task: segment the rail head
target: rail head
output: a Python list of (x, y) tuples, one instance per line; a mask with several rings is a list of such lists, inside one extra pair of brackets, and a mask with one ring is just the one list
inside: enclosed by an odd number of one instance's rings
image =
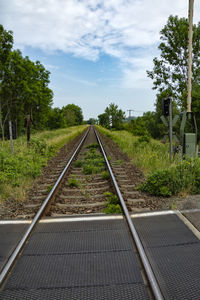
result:
[(124, 200), (121, 193), (110, 164), (108, 160), (99, 136), (96, 130), (97, 129), (94, 129), (96, 136), (106, 163), (112, 180), (117, 194), (119, 198), (124, 214), (130, 230), (132, 236), (137, 248), (140, 257), (142, 262), (153, 293), (156, 300), (162, 300), (164, 299), (161, 291), (154, 274), (150, 264), (143, 247), (138, 234), (132, 221), (127, 208)]
[(81, 147), (87, 136), (89, 132), (90, 128), (89, 126), (86, 132), (70, 158), (67, 163), (64, 169), (50, 192), (46, 198), (38, 211), (34, 217), (26, 232), (25, 233), (15, 249), (9, 258), (7, 262), (3, 268), (0, 275), (0, 288), (7, 276), (11, 268), (18, 256), (30, 235), (32, 231), (38, 222), (51, 199), (59, 185), (65, 174), (72, 162), (77, 153)]

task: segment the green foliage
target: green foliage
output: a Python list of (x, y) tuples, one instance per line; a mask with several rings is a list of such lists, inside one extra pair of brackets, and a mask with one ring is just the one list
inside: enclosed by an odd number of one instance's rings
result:
[(164, 196), (165, 197), (175, 195), (181, 192), (189, 192), (197, 195), (200, 191), (200, 159), (187, 159), (177, 165), (172, 166), (167, 169), (161, 170), (154, 172), (148, 176), (144, 184), (141, 185), (140, 189), (152, 195)]
[(138, 143), (149, 143), (150, 141), (150, 137), (146, 135), (142, 136), (141, 135), (138, 139)]
[(62, 110), (63, 114), (64, 114), (67, 126), (81, 125), (83, 121), (83, 116), (82, 111), (80, 107), (74, 104), (68, 104), (68, 105), (63, 107)]
[[(182, 109), (186, 109), (187, 87), (187, 70), (188, 48), (188, 20), (185, 18), (178, 18), (178, 16), (169, 16), (167, 23), (161, 31), (161, 41), (159, 47), (158, 47), (161, 52), (160, 58), (154, 58), (154, 67), (152, 71), (147, 71), (148, 76), (153, 80), (154, 88), (158, 90), (160, 94), (164, 91), (167, 91), (168, 95), (173, 97), (178, 105)], [(199, 86), (200, 82), (200, 23), (193, 25), (193, 84), (193, 95)], [(198, 92), (198, 100), (200, 95)], [(193, 105), (197, 105), (194, 102)]]
[(11, 120), (13, 129), (13, 137), (19, 138), (18, 137), (26, 132), (26, 119), (27, 115), (30, 115), (33, 122), (31, 124), (31, 133), (34, 129), (37, 130), (64, 128), (64, 127), (82, 124), (83, 117), (81, 108), (73, 104), (69, 104), (61, 109), (57, 108), (51, 108), (53, 101), (53, 91), (49, 88), (50, 78), (50, 72), (38, 61), (34, 62), (29, 59), (29, 57), (23, 57), (23, 56), (20, 50), (13, 50), (13, 37), (11, 31), (6, 31), (1, 24), (0, 27), (0, 135), (2, 139), (9, 138), (8, 131), (8, 120)]
[(90, 118), (87, 122), (87, 124), (94, 125), (96, 124), (97, 120), (93, 118)]
[(97, 153), (96, 149), (98, 146), (98, 144), (96, 143), (91, 143), (85, 148), (90, 150), (84, 153), (84, 159), (75, 161), (74, 164), (75, 167), (82, 167), (83, 171), (84, 174), (87, 175), (92, 174), (96, 174), (100, 172), (104, 169), (105, 163), (105, 162), (102, 156), (98, 153)]
[[(119, 130), (123, 128), (123, 121), (125, 118), (125, 113), (120, 109), (118, 109), (118, 106), (113, 103), (112, 103), (106, 108), (104, 113), (98, 116), (99, 122), (100, 125), (105, 127), (110, 129), (110, 125), (113, 130), (114, 129)], [(111, 122), (111, 126), (109, 122), (109, 121), (110, 120)]]
[(104, 213), (109, 214), (118, 213), (122, 213), (121, 206), (120, 208), (119, 200), (117, 196), (110, 192), (105, 192), (104, 194), (106, 198), (107, 202), (106, 204), (106, 208), (102, 210)]
[(46, 192), (49, 194), (50, 193), (53, 187), (54, 186), (50, 185), (48, 187), (47, 185)]
[(102, 179), (104, 180), (108, 180), (110, 177), (109, 173), (107, 171), (103, 171), (101, 174)]
[(104, 169), (105, 164), (104, 160), (101, 155), (97, 154), (95, 150), (92, 148), (90, 151), (85, 154), (85, 158), (82, 164), (83, 168), (83, 173), (87, 175), (90, 174), (96, 174), (100, 172)]
[(78, 168), (82, 167), (82, 161), (81, 160), (77, 160), (73, 163), (74, 167)]
[(133, 136), (130, 132), (124, 131), (111, 131), (106, 129), (99, 126), (98, 129), (104, 134), (110, 138), (121, 148), (123, 152), (127, 154), (134, 164), (138, 167), (142, 169), (145, 174), (150, 173), (159, 169), (166, 168), (170, 165), (169, 152), (169, 144), (164, 144), (156, 140), (152, 139), (148, 142), (137, 142), (141, 138)]
[(80, 184), (77, 178), (75, 176), (68, 179), (68, 186), (71, 187), (79, 187), (80, 185)]
[(105, 192), (104, 195), (106, 196), (106, 200), (110, 203), (108, 204), (116, 204), (114, 205), (119, 204), (119, 200), (117, 196), (110, 192)]
[(27, 145), (25, 137), (22, 137), (14, 141), (15, 154), (11, 156), (9, 141), (2, 142), (0, 152), (0, 201), (12, 196), (16, 199), (24, 200), (21, 198), (26, 196), (26, 189), (29, 185), (33, 179), (40, 175), (42, 169), (47, 163), (48, 159), (54, 155), (56, 151), (64, 145), (68, 141), (73, 138), (83, 130), (85, 129), (85, 125), (77, 128), (63, 129), (52, 131), (47, 131), (35, 134), (31, 140), (29, 148)]
[(62, 109), (58, 108), (51, 108), (48, 115), (47, 126), (50, 129), (55, 129), (62, 128), (66, 127), (66, 119)]
[(107, 214), (121, 214), (122, 212), (121, 208), (119, 204), (116, 205), (112, 204), (108, 204), (106, 208), (101, 211)]

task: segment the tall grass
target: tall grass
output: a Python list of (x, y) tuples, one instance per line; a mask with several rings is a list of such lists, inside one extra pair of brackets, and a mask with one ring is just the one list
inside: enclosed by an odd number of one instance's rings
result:
[(61, 129), (51, 131), (45, 131), (33, 134), (31, 135), (30, 147), (27, 147), (26, 137), (24, 136), (14, 140), (14, 155), (11, 154), (10, 149), (9, 141), (1, 142), (0, 147), (0, 202), (11, 197), (14, 199), (23, 201), (26, 196), (26, 192), (30, 187), (34, 178), (40, 175), (42, 169), (47, 163), (50, 158), (55, 155), (58, 150), (65, 144), (74, 138), (83, 131), (87, 127), (84, 125)]
[(148, 174), (159, 169), (168, 168), (170, 165), (169, 148), (169, 144), (164, 144), (159, 141), (153, 139), (147, 140), (140, 138), (142, 137), (133, 136), (130, 132), (124, 131), (111, 131), (99, 126), (98, 127), (99, 131), (111, 138), (121, 149), (125, 153), (126, 153), (131, 160), (135, 165), (143, 170), (144, 174)]
[(180, 160), (177, 156), (174, 160), (172, 164), (170, 163), (169, 152), (169, 144), (163, 144), (158, 141), (144, 137), (137, 137), (126, 131), (111, 131), (98, 126), (98, 130), (109, 137), (118, 144), (122, 151), (127, 154), (130, 159), (136, 166), (140, 167), (147, 176), (146, 181), (138, 188), (152, 195), (164, 196), (168, 197), (174, 195), (200, 194), (200, 158), (187, 158)]

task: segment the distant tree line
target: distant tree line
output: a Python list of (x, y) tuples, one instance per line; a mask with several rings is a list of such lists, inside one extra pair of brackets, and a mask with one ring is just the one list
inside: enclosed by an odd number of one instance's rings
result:
[(53, 91), (49, 88), (50, 78), (50, 72), (38, 61), (34, 62), (29, 59), (29, 57), (23, 57), (20, 50), (13, 50), (13, 33), (4, 29), (5, 28), (0, 24), (0, 137), (3, 139), (9, 137), (8, 126), (8, 122), (10, 121), (12, 125), (12, 129), (14, 137), (17, 137), (25, 132), (25, 123), (27, 115), (31, 117), (33, 129), (40, 130), (48, 128), (52, 129), (75, 125), (81, 124), (83, 120), (83, 116), (81, 108), (77, 105), (71, 104), (66, 105), (62, 109), (58, 108), (52, 108), (53, 100)]

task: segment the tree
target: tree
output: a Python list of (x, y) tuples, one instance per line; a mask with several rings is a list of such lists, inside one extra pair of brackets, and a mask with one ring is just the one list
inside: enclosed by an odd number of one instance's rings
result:
[(47, 127), (50, 129), (55, 129), (62, 128), (66, 127), (66, 119), (64, 114), (62, 110), (63, 109), (58, 108), (54, 108), (52, 109), (51, 109), (48, 115)]
[(122, 129), (123, 125), (122, 127), (123, 120), (125, 119), (125, 113), (120, 109), (118, 109), (118, 106), (113, 103), (111, 103), (105, 110), (105, 114), (106, 112), (107, 116), (111, 118), (112, 124), (112, 128), (117, 129)]
[(24, 120), (27, 115), (31, 115), (31, 117), (34, 121), (34, 125), (36, 129), (45, 129), (48, 118), (48, 114), (52, 105), (53, 93), (48, 87), (50, 74), (39, 61), (33, 62), (27, 57), (24, 58), (19, 50), (12, 50), (13, 42), (12, 32), (4, 30), (3, 26), (0, 24), (0, 126), (2, 138), (4, 141), (4, 134), (7, 130), (8, 126), (7, 121), (12, 122), (12, 127), (10, 124), (9, 128), (14, 128), (15, 130), (16, 136), (20, 134), (24, 131)]
[(94, 125), (95, 125), (97, 120), (93, 118), (90, 118), (87, 122), (87, 124)]
[(100, 125), (106, 128), (109, 128), (109, 115), (107, 113), (103, 113), (103, 114), (98, 115), (99, 125)]
[(9, 59), (11, 52), (11, 51), (13, 44), (13, 38), (12, 31), (6, 31), (2, 25), (0, 25), (0, 126), (2, 134), (2, 138), (4, 141), (4, 128), (8, 115), (8, 111), (4, 116), (2, 111), (4, 108), (5, 104), (3, 101), (2, 84), (2, 83), (5, 79), (5, 72), (9, 65)]
[(62, 110), (65, 116), (66, 120), (67, 127), (68, 126), (81, 125), (83, 121), (83, 117), (82, 110), (80, 107), (74, 104), (68, 104), (68, 105), (63, 107)]
[[(158, 48), (160, 49), (161, 53), (161, 58), (154, 58), (154, 67), (152, 71), (147, 71), (148, 77), (154, 80), (153, 81), (154, 86), (153, 89), (157, 89), (160, 93), (164, 91), (170, 96), (173, 96), (179, 108), (184, 109), (186, 108), (187, 89), (187, 69), (188, 47), (188, 22), (186, 18), (180, 18), (180, 19), (176, 16), (169, 16), (167, 23), (161, 31), (161, 42)], [(193, 82), (194, 86), (200, 86), (200, 23), (197, 24), (193, 26), (194, 31), (193, 36)]]

